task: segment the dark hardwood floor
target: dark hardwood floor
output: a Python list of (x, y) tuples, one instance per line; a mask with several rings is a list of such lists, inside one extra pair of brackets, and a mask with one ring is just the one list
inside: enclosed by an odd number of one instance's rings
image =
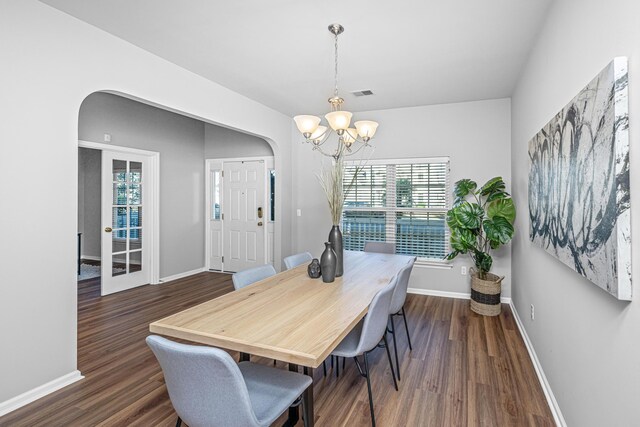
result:
[[(410, 353), (403, 328), (398, 328), (398, 342), (401, 360), (402, 379), (398, 393), (394, 389), (384, 350), (380, 349), (372, 354), (372, 382), (378, 426), (553, 426), (553, 419), (509, 307), (505, 305), (500, 317), (490, 318), (476, 315), (468, 310), (468, 301), (409, 294), (406, 305), (414, 349)], [(158, 286), (147, 286), (100, 298), (99, 278), (80, 282), (78, 292), (78, 367), (86, 378), (0, 418), (0, 426), (174, 426), (176, 417), (167, 394), (159, 366), (144, 341), (150, 322), (233, 290), (230, 275), (203, 273)], [(314, 371), (316, 426), (369, 426), (370, 422), (366, 381), (358, 375), (353, 361), (347, 361), (346, 370), (337, 378), (330, 373), (325, 379), (321, 368)], [(258, 359), (262, 364), (272, 361)], [(275, 424), (282, 425), (284, 417)]]

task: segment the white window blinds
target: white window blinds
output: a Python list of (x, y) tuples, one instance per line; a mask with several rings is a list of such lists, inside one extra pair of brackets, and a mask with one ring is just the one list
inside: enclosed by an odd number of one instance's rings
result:
[(371, 161), (365, 167), (354, 164), (345, 164), (344, 189), (353, 181), (350, 192), (346, 195), (342, 223), (345, 249), (361, 251), (366, 241), (381, 241), (395, 243), (396, 253), (411, 255), (426, 259), (442, 259), (448, 251), (448, 234), (445, 218), (448, 209), (449, 179), (449, 158), (433, 158), (429, 159), (378, 160)]

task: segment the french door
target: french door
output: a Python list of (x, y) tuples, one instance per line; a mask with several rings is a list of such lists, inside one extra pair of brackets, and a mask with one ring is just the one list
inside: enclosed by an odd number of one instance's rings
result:
[(264, 161), (246, 161), (228, 162), (224, 161), (223, 186), (223, 237), (224, 271), (234, 272), (266, 263), (265, 250), (266, 205), (265, 166)]
[(101, 245), (102, 249), (101, 274), (102, 296), (150, 283), (150, 266), (151, 256), (148, 243), (150, 235), (150, 210), (151, 206), (148, 202), (150, 194), (149, 157), (137, 154), (116, 152), (104, 150), (102, 154), (102, 201), (101, 205), (102, 233)]

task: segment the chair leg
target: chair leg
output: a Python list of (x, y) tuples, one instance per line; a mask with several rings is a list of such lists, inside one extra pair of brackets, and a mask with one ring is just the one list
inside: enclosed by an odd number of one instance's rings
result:
[[(305, 400), (301, 398), (301, 404), (302, 414), (303, 426), (305, 427), (309, 427), (308, 419), (306, 415), (306, 405), (304, 401)], [(285, 425), (282, 426), (285, 427)]]
[(339, 356), (336, 356), (336, 378), (338, 378), (340, 374), (340, 360)]
[(176, 427), (180, 427), (182, 425), (182, 421), (180, 417), (177, 418)]
[(323, 372), (325, 378), (327, 374), (326, 364), (326, 361), (323, 361)]
[[(304, 427), (309, 427), (314, 426), (314, 413), (313, 384), (312, 382), (302, 394), (302, 403), (303, 419)], [(307, 375), (313, 378), (313, 368), (304, 367), (303, 371), (305, 375)]]
[(346, 363), (346, 358), (343, 357), (342, 362), (343, 362), (342, 365), (343, 372), (344, 372)]
[(390, 351), (386, 334), (386, 330), (383, 336), (384, 344), (385, 344), (385, 348), (388, 358), (394, 383), (394, 384), (396, 391), (398, 391), (398, 387), (395, 374), (394, 368), (391, 357)]
[(401, 380), (400, 371), (400, 367), (398, 355), (397, 344), (397, 338), (395, 334), (395, 325), (393, 316), (392, 314), (389, 318), (389, 319), (391, 323), (391, 333), (393, 337), (395, 356), (396, 365), (397, 373), (397, 378), (399, 382)]
[[(285, 424), (287, 426), (295, 426), (299, 420), (299, 408), (296, 406), (291, 406), (288, 410), (288, 415), (287, 420)], [(298, 373), (298, 365), (289, 362), (289, 371), (292, 372)]]
[(372, 427), (375, 427), (376, 424), (375, 419), (374, 408), (372, 394), (370, 379), (369, 367), (368, 364), (368, 355), (365, 351), (364, 356), (364, 362), (365, 372), (367, 383), (369, 400), (370, 410), (371, 415)]
[(402, 310), (402, 315), (404, 322), (405, 327), (408, 340), (408, 342), (410, 350), (412, 350), (412, 346), (411, 342), (410, 335), (408, 327), (407, 320), (404, 307), (403, 305)]

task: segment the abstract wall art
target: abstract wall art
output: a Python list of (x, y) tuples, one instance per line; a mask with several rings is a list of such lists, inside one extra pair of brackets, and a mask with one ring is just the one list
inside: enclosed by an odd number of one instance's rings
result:
[(529, 232), (531, 240), (580, 274), (618, 299), (630, 300), (632, 295), (631, 270), (630, 198), (629, 179), (628, 96), (627, 58), (616, 58), (546, 125), (529, 141), (529, 181), (528, 185), (530, 228)]

